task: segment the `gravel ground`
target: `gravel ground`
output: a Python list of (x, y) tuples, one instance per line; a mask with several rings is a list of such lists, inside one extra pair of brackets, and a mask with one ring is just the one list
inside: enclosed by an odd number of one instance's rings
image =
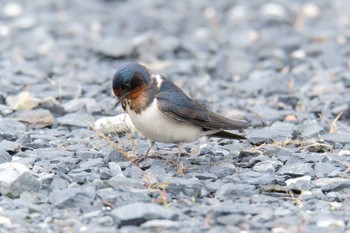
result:
[[(350, 0), (289, 1), (278, 0), (232, 1), (183, 1), (61, 0), (11, 1), (1, 0), (0, 8), (0, 232), (230, 232), (350, 232), (350, 181), (349, 176), (350, 154)], [(155, 154), (160, 157), (142, 162), (139, 167), (132, 164), (89, 127), (98, 118), (118, 115), (123, 110), (114, 108), (115, 99), (111, 92), (112, 76), (117, 66), (126, 61), (137, 61), (166, 76), (180, 86), (191, 96), (207, 107), (228, 117), (248, 120), (254, 126), (244, 132), (249, 140), (242, 142), (213, 139), (204, 139), (185, 145), (191, 156), (181, 158), (181, 167), (173, 163), (177, 151), (174, 145), (158, 144)], [(131, 147), (126, 135), (114, 135), (113, 139), (129, 151)], [(136, 135), (138, 154), (145, 151), (148, 142)]]

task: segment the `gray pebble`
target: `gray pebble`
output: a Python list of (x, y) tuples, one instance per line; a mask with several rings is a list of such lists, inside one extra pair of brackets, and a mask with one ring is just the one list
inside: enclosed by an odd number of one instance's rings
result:
[(263, 161), (254, 165), (253, 170), (259, 172), (272, 173), (276, 171), (278, 169), (283, 165), (282, 162), (278, 161)]
[(2, 150), (12, 153), (12, 154), (18, 152), (20, 147), (20, 144), (19, 143), (6, 140), (2, 140), (0, 143), (0, 150)]
[(4, 150), (0, 150), (0, 163), (4, 163), (9, 162), (11, 161), (11, 157), (9, 153), (8, 152)]
[(291, 164), (287, 164), (283, 166), (278, 170), (278, 174), (289, 175), (293, 177), (296, 177), (306, 175), (313, 175), (313, 169), (311, 165), (306, 163), (293, 163)]
[(17, 139), (17, 135), (20, 134), (21, 134), (26, 131), (26, 126), (22, 123), (14, 119), (10, 118), (3, 118), (5, 119), (0, 119), (0, 138), (3, 139), (10, 140), (12, 141)]
[(96, 195), (95, 190), (94, 188), (90, 187), (70, 187), (66, 189), (56, 189), (51, 192), (49, 197), (49, 201), (54, 205), (61, 208), (73, 207), (74, 208), (85, 208), (93, 203), (94, 200)]
[(202, 182), (196, 178), (186, 179), (188, 180), (175, 177), (169, 180), (168, 192), (176, 197), (177, 197), (181, 194), (184, 194), (185, 196), (192, 197), (197, 197), (200, 195), (201, 189), (203, 186)]
[(2, 163), (0, 166), (0, 193), (3, 195), (7, 195), (15, 198), (20, 196), (21, 192), (28, 191), (34, 192), (38, 191), (41, 186), (41, 182), (30, 173), (29, 169), (22, 164), (18, 163)]
[(147, 203), (138, 202), (130, 204), (118, 207), (111, 211), (111, 215), (119, 222), (120, 226), (131, 225), (137, 226), (142, 224), (150, 220), (159, 219), (163, 219), (176, 220), (178, 216), (177, 212), (169, 208), (166, 208), (157, 204), (151, 203)]
[(338, 143), (336, 142), (343, 143), (350, 143), (350, 134), (348, 133), (342, 133), (340, 134), (327, 134), (322, 136), (321, 138), (326, 141), (332, 142), (333, 143)]
[(228, 183), (230, 184), (224, 184), (219, 187), (215, 194), (215, 198), (216, 198), (221, 201), (237, 198), (237, 196), (245, 196), (245, 197), (253, 195), (255, 192), (255, 187), (254, 185), (244, 184), (234, 184)]

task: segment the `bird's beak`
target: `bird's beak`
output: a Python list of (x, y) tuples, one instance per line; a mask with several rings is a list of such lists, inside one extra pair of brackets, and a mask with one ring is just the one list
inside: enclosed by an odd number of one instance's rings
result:
[(121, 101), (125, 99), (126, 97), (130, 92), (125, 92), (127, 93), (123, 93), (119, 98), (118, 96), (118, 99), (115, 104), (115, 108), (116, 107), (121, 103)]

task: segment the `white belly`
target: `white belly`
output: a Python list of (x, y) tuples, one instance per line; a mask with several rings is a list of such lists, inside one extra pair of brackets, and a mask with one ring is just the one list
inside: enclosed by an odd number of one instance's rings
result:
[(139, 114), (136, 113), (128, 108), (128, 105), (126, 110), (130, 117), (132, 122), (138, 131), (145, 137), (155, 142), (172, 143), (189, 142), (197, 139), (204, 136), (203, 131), (198, 127), (180, 122), (176, 121), (162, 113), (158, 108), (156, 98), (151, 105)]

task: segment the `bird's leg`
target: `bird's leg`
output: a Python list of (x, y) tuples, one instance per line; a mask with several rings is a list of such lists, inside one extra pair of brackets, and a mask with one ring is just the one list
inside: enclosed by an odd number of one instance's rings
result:
[(155, 143), (154, 141), (150, 141), (149, 139), (149, 146), (146, 152), (141, 158), (136, 161), (136, 165), (137, 164), (143, 161), (148, 157), (149, 157), (149, 154), (151, 150), (155, 144)]
[(144, 156), (145, 158), (150, 156), (149, 155), (149, 154), (151, 150), (155, 144), (155, 142), (153, 141), (149, 141), (149, 146)]
[(178, 149), (178, 153), (177, 162), (181, 161), (180, 160), (181, 155), (185, 153), (184, 147), (184, 143), (182, 142), (181, 142), (177, 144)]
[(131, 149), (131, 156), (133, 157), (137, 157), (137, 153), (136, 148), (137, 150), (136, 142), (135, 138), (132, 132), (128, 132), (127, 135), (130, 142), (132, 148)]

